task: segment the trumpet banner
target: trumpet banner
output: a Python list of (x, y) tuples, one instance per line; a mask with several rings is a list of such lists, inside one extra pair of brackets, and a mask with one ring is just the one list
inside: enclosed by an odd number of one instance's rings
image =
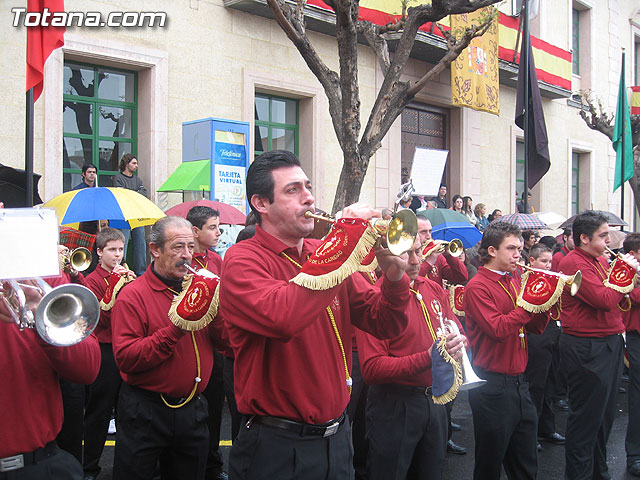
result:
[(443, 405), (454, 400), (463, 382), (463, 373), (460, 364), (446, 351), (446, 338), (443, 336), (439, 336), (432, 348), (432, 398), (434, 403)]
[(326, 290), (339, 284), (356, 271), (367, 271), (375, 269), (377, 264), (372, 248), (380, 236), (368, 221), (355, 218), (343, 218), (336, 221), (332, 226), (326, 238), (303, 266), (301, 272), (290, 281), (296, 284), (314, 290)]
[(453, 313), (459, 316), (465, 316), (463, 300), (464, 298), (464, 285), (453, 285), (449, 287), (449, 300), (451, 309)]
[(107, 280), (107, 288), (100, 302), (100, 308), (104, 311), (109, 311), (113, 306), (115, 302), (116, 297), (121, 288), (125, 285), (126, 281), (125, 277), (113, 272), (111, 272)]
[(437, 251), (441, 248), (440, 242), (435, 242), (431, 239), (430, 241), (422, 246), (422, 258), (423, 260), (427, 258), (428, 256)]
[(194, 331), (199, 330), (207, 325), (216, 317), (219, 305), (219, 287), (220, 279), (217, 277), (205, 277), (201, 275), (188, 274), (183, 281), (181, 293), (173, 299), (168, 315), (171, 321), (180, 328), (190, 331)]
[(517, 305), (530, 312), (535, 313), (544, 312), (550, 309), (560, 299), (565, 282), (563, 279), (555, 275), (551, 275), (538, 271), (526, 271), (522, 276), (522, 280), (520, 293), (517, 300)]
[(618, 258), (616, 258), (610, 268), (608, 274), (608, 278), (604, 281), (604, 285), (617, 291), (624, 294), (630, 293), (634, 288), (635, 284), (636, 272), (632, 267), (622, 260)]
[[(457, 58), (451, 65), (451, 77), (452, 105), (462, 106), (499, 115), (498, 30), (498, 19), (494, 18), (490, 27), (481, 37), (474, 38), (469, 45)], [(450, 16), (451, 33), (459, 38), (464, 34), (466, 28), (482, 23), (493, 11), (493, 7), (485, 7), (474, 12)]]

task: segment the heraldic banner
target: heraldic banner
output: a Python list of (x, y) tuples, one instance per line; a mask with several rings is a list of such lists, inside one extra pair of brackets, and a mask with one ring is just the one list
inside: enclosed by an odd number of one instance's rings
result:
[[(452, 105), (463, 106), (499, 115), (499, 85), (498, 56), (498, 20), (494, 18), (490, 27), (481, 37), (474, 38), (468, 46), (451, 65), (451, 75)], [(494, 7), (485, 7), (474, 12), (457, 15), (451, 15), (451, 33), (460, 38), (467, 27), (481, 24), (491, 13)]]

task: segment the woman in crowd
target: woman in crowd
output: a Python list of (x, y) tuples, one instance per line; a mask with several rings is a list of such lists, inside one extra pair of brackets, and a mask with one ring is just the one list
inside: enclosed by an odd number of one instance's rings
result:
[(474, 214), (477, 220), (476, 227), (481, 231), (483, 231), (485, 227), (490, 223), (486, 216), (486, 211), (487, 209), (485, 203), (477, 203), (474, 209)]

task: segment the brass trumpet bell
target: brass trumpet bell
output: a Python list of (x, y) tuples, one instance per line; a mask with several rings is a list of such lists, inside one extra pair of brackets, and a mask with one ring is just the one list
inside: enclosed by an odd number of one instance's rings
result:
[(78, 247), (69, 253), (68, 258), (68, 262), (73, 269), (79, 272), (87, 270), (91, 264), (92, 260), (92, 256), (91, 252), (87, 249), (83, 247)]
[(570, 286), (570, 292), (571, 296), (575, 296), (579, 289), (581, 285), (582, 277), (581, 271), (579, 269), (574, 275), (568, 275), (560, 274), (560, 278), (564, 280), (566, 284)]
[(464, 246), (461, 240), (456, 238), (448, 242), (441, 242), (442, 250), (440, 251), (444, 252), (446, 250), (449, 254), (449, 255), (453, 257), (457, 257), (461, 256), (464, 250)]

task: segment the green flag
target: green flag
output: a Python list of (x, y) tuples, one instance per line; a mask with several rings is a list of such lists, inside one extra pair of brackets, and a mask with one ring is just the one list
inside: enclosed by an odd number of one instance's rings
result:
[[(623, 53), (622, 60), (622, 66), (613, 135), (613, 147), (616, 152), (616, 162), (614, 182), (614, 191), (618, 189), (622, 184), (632, 178), (634, 172), (632, 146), (632, 141), (630, 121), (630, 113), (627, 98), (625, 83), (625, 58)], [(624, 174), (623, 171), (623, 162), (624, 164)]]

